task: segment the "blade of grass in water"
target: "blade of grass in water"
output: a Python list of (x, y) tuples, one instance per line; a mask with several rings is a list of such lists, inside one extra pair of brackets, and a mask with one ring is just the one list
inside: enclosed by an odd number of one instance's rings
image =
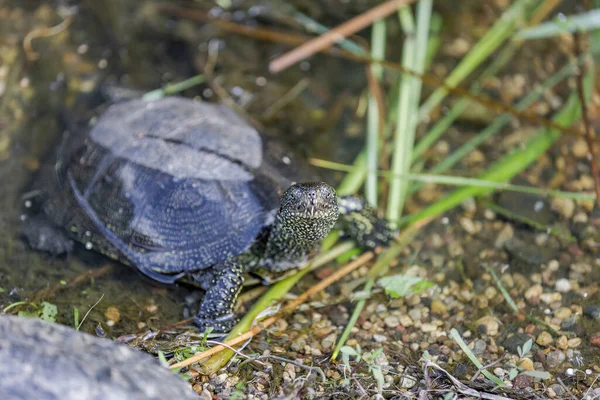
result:
[[(379, 134), (380, 129), (379, 118), (380, 112), (375, 95), (372, 92), (369, 97), (367, 124), (367, 140), (366, 144), (367, 152), (367, 170), (365, 192), (365, 196), (368, 203), (375, 207), (377, 206), (377, 174), (378, 162)], [(384, 20), (378, 20), (373, 25), (371, 47), (371, 56), (375, 59), (383, 59), (385, 56), (386, 40), (386, 24)], [(376, 64), (371, 66), (371, 70), (374, 78), (379, 81), (382, 75), (382, 65)]]
[[(526, 168), (532, 163), (552, 145), (560, 135), (559, 131), (541, 128), (534, 137), (521, 148), (497, 161), (485, 172), (479, 178), (485, 180), (503, 182), (509, 180)], [(454, 191), (439, 201), (423, 210), (404, 219), (402, 223), (411, 223), (421, 219), (438, 215), (460, 204), (468, 197), (487, 195), (494, 189), (469, 186)], [(575, 122), (580, 117), (580, 108), (576, 93), (572, 94), (565, 105), (552, 120), (566, 126)], [(585, 86), (588, 93), (592, 86), (592, 74), (587, 74), (585, 81)]]
[(143, 100), (150, 101), (156, 100), (166, 96), (175, 94), (205, 82), (205, 78), (204, 75), (197, 75), (183, 81), (171, 84), (168, 84), (162, 88), (158, 89), (145, 93), (142, 97)]
[(596, 9), (590, 10), (584, 13), (570, 16), (566, 16), (559, 14), (553, 21), (549, 21), (536, 26), (521, 30), (517, 34), (513, 40), (523, 40), (547, 38), (559, 35), (568, 32), (583, 32), (600, 29), (600, 10)]
[[(475, 148), (497, 133), (512, 120), (510, 114), (504, 114), (495, 119), (495, 121), (477, 135), (465, 143), (450, 155), (430, 169), (427, 173), (434, 174), (439, 174), (448, 170), (462, 159)], [(518, 110), (525, 110), (536, 101), (549, 89), (555, 86), (573, 74), (575, 68), (583, 63), (585, 56), (580, 56), (579, 59), (567, 65), (550, 77), (539, 87), (532, 91), (514, 106)], [(424, 185), (420, 184), (411, 186), (410, 193), (417, 191)]]
[[(492, 54), (506, 40), (512, 35), (517, 27), (519, 22), (525, 19), (526, 13), (533, 3), (539, 3), (531, 0), (517, 0), (507, 9), (492, 27), (486, 33), (461, 61), (446, 79), (446, 83), (451, 86), (457, 86), (461, 82), (476, 68)], [(439, 88), (427, 99), (421, 107), (419, 114), (421, 120), (426, 119), (431, 111), (441, 103), (448, 93), (445, 88)]]
[[(421, 80), (415, 77), (406, 74), (401, 77), (398, 105), (398, 114), (392, 159), (392, 170), (394, 174), (403, 174), (408, 172), (412, 158), (412, 152), (417, 123), (416, 114), (417, 114), (421, 90)], [(408, 7), (399, 10), (400, 21), (406, 36), (403, 49), (402, 65), (421, 74), (424, 68), (432, 5), (432, 0), (420, 0), (417, 5), (417, 22), (416, 31), (411, 12)], [(388, 199), (387, 218), (393, 226), (400, 216), (406, 195), (407, 182), (396, 178), (391, 179)]]
[[(557, 197), (583, 201), (592, 201), (596, 199), (595, 193), (575, 192), (571, 192), (547, 189), (513, 184), (481, 179), (451, 175), (438, 175), (418, 173), (411, 173), (399, 176), (401, 179), (423, 183), (431, 183), (455, 186), (471, 186), (496, 190), (514, 191), (516, 192), (536, 194), (536, 195)], [(354, 166), (318, 159), (311, 159), (311, 164), (320, 167), (345, 172), (351, 171)], [(379, 170), (378, 175), (383, 176), (391, 176), (391, 172)]]

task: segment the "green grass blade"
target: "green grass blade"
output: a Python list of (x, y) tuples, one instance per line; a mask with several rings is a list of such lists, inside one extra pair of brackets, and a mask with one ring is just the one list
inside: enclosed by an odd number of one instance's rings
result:
[[(525, 19), (526, 11), (534, 2), (530, 0), (517, 0), (508, 8), (493, 26), (469, 52), (461, 61), (446, 79), (446, 84), (452, 87), (456, 86), (461, 82), (476, 68), (492, 54), (505, 41), (513, 34), (519, 22)], [(424, 103), (421, 108), (419, 114), (421, 120), (426, 119), (431, 111), (441, 103), (448, 93), (445, 88), (438, 88)]]
[[(511, 118), (510, 114), (504, 114), (498, 118), (490, 125), (477, 135), (468, 141), (446, 158), (432, 168), (428, 172), (432, 174), (438, 174), (446, 171), (456, 164), (478, 146), (500, 131), (505, 126), (510, 122)], [(576, 68), (583, 63), (585, 56), (580, 56), (579, 59), (567, 65), (558, 71), (544, 82), (541, 86), (532, 91), (520, 101), (516, 104), (515, 109), (520, 111), (525, 110), (541, 97), (550, 88), (554, 87), (565, 79), (572, 75)], [(410, 193), (414, 193), (422, 187), (422, 184), (418, 184), (411, 187)], [(468, 105), (467, 101), (463, 106)]]
[(600, 29), (600, 10), (594, 9), (581, 14), (566, 17), (562, 16), (558, 16), (552, 21), (546, 22), (533, 27), (521, 30), (515, 35), (514, 40), (528, 40), (553, 37), (565, 33), (583, 32)]
[[(553, 144), (560, 135), (559, 131), (541, 128), (533, 138), (521, 148), (497, 161), (484, 173), (478, 179), (501, 182), (508, 181), (531, 164)], [(437, 202), (419, 212), (408, 217), (404, 222), (411, 223), (420, 219), (438, 215), (460, 204), (468, 197), (487, 195), (494, 189), (470, 186), (456, 190)], [(580, 107), (576, 94), (572, 94), (565, 105), (554, 117), (552, 121), (566, 126), (570, 125), (580, 117)], [(586, 88), (590, 88), (591, 75), (588, 74)]]
[[(398, 116), (394, 141), (394, 148), (392, 158), (392, 170), (394, 174), (400, 174), (408, 172), (412, 158), (412, 152), (417, 124), (417, 116), (422, 83), (420, 79), (405, 74), (401, 77), (398, 105)], [(432, 6), (432, 0), (420, 0), (417, 5), (417, 26), (414, 25), (410, 11), (407, 7), (399, 10), (399, 17), (406, 36), (403, 49), (402, 65), (419, 73), (423, 73), (426, 54), (424, 50), (427, 47)], [(401, 179), (393, 178), (390, 183), (387, 213), (387, 218), (393, 226), (400, 217), (406, 195), (407, 182)]]
[[(365, 192), (365, 196), (368, 203), (375, 207), (377, 206), (377, 179), (379, 139), (379, 133), (380, 129), (379, 122), (379, 107), (375, 96), (372, 92), (369, 96), (367, 123), (367, 141), (366, 145), (367, 151), (367, 170)], [(371, 56), (375, 59), (385, 59), (386, 37), (386, 24), (384, 20), (379, 20), (373, 24), (371, 48)], [(374, 78), (379, 81), (382, 75), (382, 66), (379, 64), (373, 64), (371, 68)]]

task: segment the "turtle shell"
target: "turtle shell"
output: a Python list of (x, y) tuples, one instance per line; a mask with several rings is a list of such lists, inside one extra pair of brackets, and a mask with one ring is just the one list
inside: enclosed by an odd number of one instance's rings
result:
[(114, 258), (123, 258), (154, 279), (165, 282), (174, 281), (176, 273), (199, 270), (223, 261), (247, 250), (265, 228), (270, 225), (279, 206), (279, 194), (291, 184), (290, 169), (282, 169), (272, 151), (265, 157), (265, 144), (257, 131), (227, 107), (179, 97), (168, 97), (151, 102), (136, 100), (112, 105), (101, 115), (86, 135), (70, 144), (57, 163), (58, 189), (45, 208), (47, 214), (89, 248), (94, 248)]

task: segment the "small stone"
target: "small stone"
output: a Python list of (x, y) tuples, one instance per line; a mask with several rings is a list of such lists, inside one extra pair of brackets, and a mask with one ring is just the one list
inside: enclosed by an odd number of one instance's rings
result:
[(413, 387), (417, 384), (417, 380), (413, 377), (405, 374), (402, 374), (400, 380), (400, 387), (405, 389), (409, 389)]
[(400, 324), (404, 327), (409, 327), (413, 325), (413, 320), (407, 315), (401, 315), (399, 318), (399, 320)]
[(494, 374), (495, 375), (501, 378), (502, 378), (507, 375), (507, 371), (502, 368), (498, 367), (496, 367), (493, 372)]
[(572, 288), (572, 284), (571, 283), (568, 279), (562, 278), (556, 281), (555, 285), (555, 289), (556, 291), (561, 293), (565, 293), (569, 292)]
[(321, 341), (321, 345), (323, 349), (328, 349), (332, 347), (336, 342), (337, 335), (334, 332), (326, 337)]
[(554, 384), (550, 386), (549, 389), (552, 390), (557, 397), (562, 397), (566, 392), (564, 388), (559, 384)]
[(531, 303), (534, 302), (534, 303), (539, 299), (543, 292), (543, 288), (541, 285), (537, 284), (528, 288), (525, 292), (524, 296), (527, 301)]
[(212, 383), (215, 385), (220, 385), (224, 383), (227, 379), (229, 375), (226, 373), (222, 373), (224, 374), (221, 374), (212, 379)]
[(290, 347), (293, 351), (298, 352), (301, 350), (303, 350), (306, 345), (306, 340), (307, 336), (305, 335), (301, 335), (297, 338), (291, 343)]
[(287, 373), (289, 380), (289, 381), (293, 381), (296, 377), (296, 374), (295, 367), (293, 364), (289, 363), (288, 362), (284, 368), (284, 373)]
[(505, 224), (498, 234), (498, 235), (493, 245), (497, 248), (503, 248), (505, 244), (508, 240), (512, 239), (514, 235), (514, 230), (511, 224)]
[(106, 309), (105, 314), (106, 318), (109, 320), (113, 321), (115, 323), (119, 322), (120, 318), (120, 310), (115, 307), (111, 306)]
[(568, 348), (574, 348), (579, 347), (582, 341), (581, 338), (572, 338), (567, 341)]
[(555, 369), (559, 367), (564, 361), (566, 357), (564, 353), (562, 351), (558, 350), (554, 350), (549, 352), (546, 356), (546, 363), (548, 368), (551, 369)]
[(542, 331), (538, 336), (536, 339), (536, 343), (541, 346), (545, 347), (550, 345), (553, 341), (552, 335), (548, 332), (546, 331)]
[(487, 347), (487, 345), (485, 341), (480, 339), (476, 339), (473, 343), (472, 350), (475, 355), (480, 355), (484, 353)]
[(534, 378), (528, 375), (524, 374), (520, 374), (515, 377), (515, 378), (513, 382), (513, 387), (516, 389), (524, 389), (529, 388), (532, 386)]
[(555, 309), (554, 316), (557, 318), (561, 320), (564, 320), (572, 316), (572, 312), (569, 308), (565, 307), (561, 307), (556, 310)]
[(430, 306), (431, 312), (431, 313), (436, 314), (442, 314), (446, 313), (448, 309), (446, 305), (440, 300), (436, 299), (433, 299)]
[(151, 304), (147, 306), (146, 309), (147, 312), (152, 313), (156, 312), (158, 308), (158, 306), (154, 304)]
[(522, 347), (527, 341), (531, 339), (528, 334), (522, 333), (516, 333), (505, 340), (502, 344), (506, 350), (513, 354), (518, 354), (518, 347), (524, 348)]
[(424, 332), (433, 332), (437, 330), (437, 326), (433, 324), (429, 323), (425, 323), (421, 325), (421, 331)]
[(408, 312), (409, 317), (414, 321), (420, 321), (422, 316), (421, 311), (420, 309), (416, 308), (412, 309)]
[(533, 361), (529, 358), (524, 358), (519, 361), (519, 365), (522, 369), (530, 371), (535, 369), (534, 368)]
[(556, 341), (556, 345), (559, 349), (564, 350), (566, 350), (568, 347), (568, 340), (566, 336), (565, 335), (561, 335)]
[(375, 334), (374, 333), (373, 338), (375, 341), (376, 342), (381, 343), (387, 341), (387, 337), (384, 335), (379, 334)]
[(572, 218), (574, 214), (575, 210), (575, 203), (572, 199), (556, 197), (551, 201), (551, 208), (556, 211), (564, 217), (568, 219)]
[(566, 331), (573, 330), (574, 330), (577, 325), (578, 321), (578, 317), (576, 316), (571, 316), (561, 322), (561, 329)]
[(581, 159), (586, 157), (588, 153), (588, 147), (586, 141), (583, 139), (577, 139), (573, 145), (572, 148), (573, 155), (577, 158)]
[(548, 304), (561, 301), (562, 297), (561, 293), (555, 292), (551, 293), (544, 293), (540, 296), (540, 300), (545, 303)]
[(600, 319), (600, 306), (594, 305), (589, 305), (584, 307), (583, 311), (583, 315), (584, 315), (589, 318), (594, 319)]
[(477, 325), (485, 327), (485, 333), (486, 333), (491, 336), (494, 336), (498, 334), (499, 325), (497, 321), (492, 316), (488, 315), (481, 318), (477, 321)]
[(390, 328), (395, 328), (399, 326), (400, 324), (399, 318), (395, 316), (392, 315), (387, 317), (384, 320), (385, 325)]

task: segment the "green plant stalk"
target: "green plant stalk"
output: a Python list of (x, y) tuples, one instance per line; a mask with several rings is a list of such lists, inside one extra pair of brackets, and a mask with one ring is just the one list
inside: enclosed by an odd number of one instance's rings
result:
[[(533, 138), (523, 148), (519, 149), (495, 162), (487, 171), (480, 175), (478, 179), (502, 182), (509, 180), (526, 168), (548, 149), (560, 136), (560, 132), (542, 127)], [(410, 216), (402, 222), (411, 223), (422, 218), (436, 216), (460, 204), (468, 197), (482, 196), (491, 193), (493, 189), (469, 186), (454, 191), (439, 201), (421, 211)], [(580, 109), (576, 94), (572, 94), (564, 107), (554, 116), (553, 121), (566, 126), (570, 125), (579, 118)], [(588, 74), (586, 81), (586, 88), (590, 90), (591, 76)]]
[[(497, 190), (505, 190), (523, 193), (529, 193), (544, 196), (548, 196), (566, 198), (583, 201), (592, 201), (596, 199), (595, 193), (570, 192), (564, 191), (547, 189), (487, 180), (459, 176), (409, 173), (411, 174), (398, 175), (402, 179), (426, 183), (432, 183), (456, 186), (472, 186)], [(346, 172), (353, 170), (353, 166), (324, 160), (313, 160), (313, 165), (324, 168)], [(390, 177), (392, 175), (390, 171), (382, 171), (380, 170), (377, 175)]]
[[(412, 227), (404, 231), (398, 239), (398, 242), (388, 248), (381, 253), (373, 266), (367, 275), (367, 280), (361, 292), (370, 293), (374, 285), (377, 278), (385, 274), (388, 270), (391, 263), (399, 256), (401, 252), (413, 239), (420, 229)], [(363, 299), (357, 302), (352, 314), (341, 336), (337, 343), (333, 353), (331, 359), (335, 360), (343, 346), (344, 346), (364, 307), (367, 299)]]
[[(510, 122), (511, 118), (510, 114), (503, 114), (497, 118), (494, 122), (477, 135), (465, 143), (458, 149), (449, 156), (432, 168), (429, 173), (434, 174), (438, 174), (449, 169), (457, 163), (478, 146), (500, 131), (506, 125)], [(542, 85), (531, 92), (516, 104), (515, 109), (521, 111), (526, 109), (541, 97), (546, 90), (555, 86), (562, 81), (572, 75), (576, 67), (583, 63), (586, 56), (582, 55), (574, 62), (567, 65), (546, 80)], [(419, 190), (423, 184), (412, 185), (409, 193), (413, 193)], [(468, 105), (468, 102), (463, 105)]]
[[(452, 87), (456, 86), (461, 82), (475, 69), (493, 53), (505, 41), (512, 35), (518, 26), (518, 22), (524, 19), (527, 10), (533, 2), (532, 0), (517, 0), (507, 9), (497, 21), (478, 42), (461, 61), (445, 80), (446, 84)], [(421, 107), (419, 114), (421, 120), (425, 120), (431, 111), (440, 104), (443, 99), (447, 96), (448, 92), (445, 88), (440, 87), (431, 94)]]
[(167, 85), (160, 89), (153, 90), (144, 94), (141, 98), (146, 101), (151, 101), (156, 100), (168, 95), (172, 95), (180, 92), (205, 82), (205, 78), (204, 75), (197, 75), (187, 79), (183, 81)]
[[(416, 117), (422, 84), (421, 80), (409, 75), (403, 75), (400, 81), (400, 85), (396, 126), (392, 159), (392, 171), (396, 174), (406, 173), (410, 167), (417, 123)], [(417, 6), (417, 23), (415, 37), (415, 26), (409, 7), (402, 8), (398, 12), (400, 21), (406, 36), (403, 49), (402, 65), (419, 73), (423, 72), (426, 54), (424, 50), (427, 46), (432, 4), (432, 0), (420, 0)], [(407, 182), (400, 179), (391, 179), (388, 200), (387, 219), (393, 226), (400, 217), (406, 195)]]
[(430, 27), (429, 40), (427, 44), (427, 48), (425, 58), (425, 65), (426, 67), (430, 65), (441, 44), (441, 33), (443, 22), (442, 18), (439, 14), (435, 13), (431, 15), (430, 23)]
[[(463, 98), (456, 102), (447, 114), (442, 118), (417, 142), (413, 150), (413, 163), (415, 163), (420, 157), (452, 124), (462, 113), (470, 103), (469, 98)], [(496, 74), (500, 69), (512, 59), (518, 48), (518, 44), (512, 41), (508, 46), (504, 48), (498, 56), (493, 60), (492, 64), (483, 71), (477, 81), (481, 81)], [(471, 93), (477, 94), (481, 92), (479, 82), (471, 86)]]
[[(334, 248), (315, 257), (309, 266), (301, 270), (297, 273), (282, 280), (276, 283), (255, 303), (251, 309), (236, 325), (229, 334), (224, 341), (230, 340), (247, 331), (250, 330), (257, 316), (264, 310), (281, 300), (284, 295), (307, 273), (318, 266), (321, 266), (334, 259), (354, 247), (354, 243), (350, 241), (339, 244)], [(203, 370), (208, 374), (218, 371), (234, 354), (233, 351), (226, 349), (213, 356), (203, 364)]]
[[(367, 153), (367, 170), (365, 190), (365, 196), (368, 203), (373, 207), (377, 207), (377, 176), (378, 162), (379, 134), (379, 109), (376, 97), (370, 92), (369, 99), (367, 121), (367, 141), (366, 145)], [(386, 25), (385, 20), (378, 20), (373, 25), (371, 47), (371, 56), (375, 59), (384, 59), (385, 55), (386, 41)], [(383, 70), (381, 64), (372, 64), (371, 69), (373, 76), (377, 81), (381, 80)]]
[[(353, 162), (353, 167), (344, 178), (339, 186), (338, 191), (341, 195), (347, 195), (356, 193), (364, 182), (366, 177), (367, 163), (366, 148), (361, 150)], [(395, 85), (389, 97), (388, 117), (385, 132), (385, 140), (391, 135), (391, 129), (397, 118), (398, 98), (398, 89), (399, 85)], [(438, 49), (440, 41), (440, 32), (436, 30), (435, 35), (431, 35), (430, 39), (427, 46), (426, 65), (429, 65), (434, 56), (434, 52)], [(438, 24), (441, 31), (441, 18), (438, 14), (437, 28)], [(379, 147), (380, 150), (382, 144), (380, 140)], [(402, 75), (398, 76), (401, 80)]]
[(461, 348), (468, 357), (473, 364), (489, 379), (495, 383), (500, 387), (504, 387), (505, 385), (503, 381), (499, 378), (491, 373), (486, 369), (483, 366), (464, 341), (457, 330), (453, 327), (450, 331), (450, 335)]

